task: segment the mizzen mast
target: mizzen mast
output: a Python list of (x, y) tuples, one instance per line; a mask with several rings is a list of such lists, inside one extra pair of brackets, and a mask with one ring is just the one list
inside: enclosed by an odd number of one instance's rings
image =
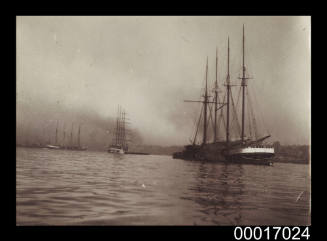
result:
[(55, 145), (57, 145), (58, 133), (58, 129), (59, 121), (57, 120), (56, 130), (55, 141)]
[(215, 102), (214, 100), (215, 104), (214, 119), (214, 142), (218, 141), (217, 140), (217, 118), (218, 102), (218, 84), (217, 80), (218, 64), (218, 55), (217, 51), (218, 51), (216, 48), (216, 71), (215, 88)]
[(78, 147), (80, 147), (80, 130), (81, 126), (79, 123), (78, 136)]
[(207, 56), (206, 71), (205, 87), (204, 104), (204, 127), (203, 140), (203, 144), (206, 144), (207, 134), (207, 105), (208, 100), (207, 85), (208, 66), (208, 58)]
[(115, 144), (118, 145), (119, 131), (119, 107), (118, 105), (117, 116), (116, 124), (115, 137)]
[(65, 124), (64, 122), (63, 131), (63, 145), (65, 148), (65, 142), (66, 132), (65, 128)]
[(242, 122), (241, 137), (242, 143), (244, 142), (244, 138), (245, 120), (245, 89), (247, 85), (246, 83), (246, 79), (247, 79), (245, 75), (246, 70), (245, 65), (245, 53), (244, 46), (245, 42), (244, 29), (244, 23), (243, 26), (243, 36), (242, 47), (243, 51), (242, 64), (242, 79), (241, 83), (242, 91)]
[(230, 80), (229, 63), (229, 56), (230, 52), (229, 43), (229, 36), (228, 38), (228, 52), (227, 75), (226, 81), (227, 95), (227, 115), (226, 132), (226, 139), (227, 147), (229, 147), (230, 136), (229, 135), (229, 110), (230, 88)]
[(72, 148), (73, 144), (73, 131), (74, 123), (72, 123), (71, 131), (70, 138), (70, 145)]

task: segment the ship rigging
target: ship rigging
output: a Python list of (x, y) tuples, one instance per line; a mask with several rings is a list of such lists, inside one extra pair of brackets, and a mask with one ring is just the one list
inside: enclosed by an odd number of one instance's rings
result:
[(118, 107), (118, 111), (117, 115), (115, 132), (113, 137), (112, 144), (109, 146), (108, 151), (109, 153), (113, 153), (124, 154), (128, 151), (128, 146), (126, 138), (126, 132), (125, 128), (126, 124), (126, 113), (119, 105)]
[[(274, 149), (270, 146), (263, 145), (263, 141), (270, 137), (269, 134), (265, 136), (258, 138), (257, 125), (248, 90), (247, 80), (250, 79), (246, 74), (245, 59), (245, 41), (244, 24), (243, 27), (242, 50), (242, 74), (240, 78), (241, 84), (231, 84), (230, 67), (230, 45), (228, 36), (227, 57), (227, 71), (226, 80), (224, 84), (225, 88), (225, 95), (221, 103), (219, 94), (220, 90), (218, 84), (218, 51), (216, 48), (216, 65), (214, 89), (213, 88), (214, 95), (212, 99), (208, 94), (208, 56), (206, 61), (205, 82), (205, 90), (203, 96), (203, 100), (185, 100), (185, 102), (193, 102), (202, 103), (202, 106), (199, 119), (198, 119), (192, 144), (186, 146), (183, 152), (174, 153), (173, 158), (197, 160), (222, 161), (261, 164), (271, 164), (271, 160), (274, 155)], [(239, 123), (237, 108), (239, 101), (240, 93), (242, 93), (241, 120), (241, 127)], [(201, 120), (203, 120), (203, 129), (202, 142), (197, 144), (197, 139)], [(238, 97), (235, 105), (232, 93), (232, 87), (240, 86)], [(246, 110), (249, 111), (247, 115), (249, 119), (248, 124), (249, 129), (248, 132), (249, 136), (246, 136)], [(220, 126), (222, 120), (225, 126), (225, 140), (221, 140), (223, 129)], [(238, 138), (231, 139), (233, 126), (236, 131)], [(213, 129), (213, 133), (208, 132), (211, 119)], [(208, 141), (208, 134), (211, 134), (212, 142)], [(214, 109), (214, 118), (212, 118), (212, 109)], [(224, 116), (224, 111), (226, 114), (226, 122)], [(217, 116), (220, 110), (219, 117)]]

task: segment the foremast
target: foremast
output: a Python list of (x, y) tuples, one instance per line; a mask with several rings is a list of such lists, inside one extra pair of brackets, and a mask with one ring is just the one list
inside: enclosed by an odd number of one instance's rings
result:
[[(210, 102), (209, 99), (210, 96), (208, 94), (207, 87), (208, 69), (208, 56), (207, 58), (206, 65), (205, 84), (205, 92), (203, 96), (201, 97), (204, 97), (204, 100), (195, 101), (191, 100), (184, 100), (184, 102), (195, 102), (202, 103), (204, 112), (203, 111), (204, 116), (203, 130), (203, 134), (202, 145), (205, 145), (207, 142), (207, 113), (208, 105), (209, 103), (213, 103), (215, 102)], [(202, 111), (201, 111), (199, 120), (197, 125), (197, 129), (198, 131), (198, 128), (200, 121), (202, 113)], [(197, 132), (196, 130), (196, 133), (194, 137), (193, 144), (194, 146), (196, 140)]]
[(231, 89), (230, 82), (230, 77), (229, 60), (230, 51), (229, 42), (229, 36), (228, 38), (228, 47), (227, 64), (227, 75), (226, 80), (227, 98), (227, 113), (226, 130), (226, 140), (227, 150), (229, 147), (230, 137), (229, 126), (230, 122), (229, 118), (230, 112), (230, 87)]
[(81, 147), (80, 144), (80, 134), (81, 124), (79, 124), (78, 135), (78, 147), (80, 148)]
[(215, 84), (215, 93), (214, 100), (215, 104), (214, 115), (214, 144), (217, 140), (217, 119), (218, 103), (218, 77), (217, 79), (218, 71), (218, 51), (216, 47), (216, 70), (215, 75), (216, 73)]
[(70, 147), (73, 147), (73, 131), (74, 123), (72, 123), (71, 131), (70, 136)]
[(57, 145), (58, 137), (58, 129), (59, 121), (57, 120), (56, 128), (55, 137), (55, 145)]
[(207, 138), (207, 109), (208, 101), (207, 84), (208, 67), (208, 58), (207, 56), (206, 69), (205, 86), (204, 103), (204, 128), (203, 139), (203, 143), (201, 144), (206, 144)]
[(245, 43), (244, 25), (243, 23), (243, 31), (242, 48), (242, 54), (243, 52), (242, 59), (242, 76), (241, 80), (242, 94), (242, 123), (241, 136), (241, 140), (244, 145), (244, 141), (245, 133), (244, 135), (245, 127), (245, 90), (247, 85), (246, 80), (247, 79), (246, 76), (245, 59), (245, 47), (244, 49)]

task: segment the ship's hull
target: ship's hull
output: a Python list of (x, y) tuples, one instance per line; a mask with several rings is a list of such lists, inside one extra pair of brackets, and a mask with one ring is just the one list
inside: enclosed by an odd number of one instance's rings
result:
[(50, 145), (46, 145), (46, 148), (51, 149), (60, 149), (60, 146)]
[(226, 163), (235, 164), (246, 164), (263, 165), (273, 165), (273, 158), (256, 158), (250, 157), (241, 156), (237, 157), (226, 157)]
[(63, 147), (60, 149), (64, 149), (78, 151), (84, 151), (88, 149), (85, 147)]
[(64, 146), (60, 146), (48, 145), (44, 147), (49, 149), (64, 150), (69, 150), (80, 151), (84, 151), (88, 149), (85, 147), (76, 147)]
[(149, 153), (139, 152), (125, 152), (125, 154), (129, 154), (138, 155), (151, 155)]
[(212, 162), (219, 161), (224, 161), (226, 160), (224, 155), (223, 154), (223, 150), (227, 147), (222, 143), (212, 143), (214, 144), (209, 144), (198, 146), (200, 145), (191, 145), (185, 146), (185, 148), (182, 152), (178, 152), (173, 154), (173, 158), (180, 159), (188, 160), (205, 161), (214, 161)]
[(212, 144), (208, 144), (201, 146), (186, 146), (184, 151), (173, 154), (173, 158), (179, 159), (199, 161), (218, 162), (222, 162), (232, 164), (245, 164), (268, 165), (272, 165), (274, 156), (274, 152), (273, 148), (255, 147), (257, 148), (247, 147), (238, 147), (230, 148), (228, 152), (224, 143), (214, 143)]
[(117, 148), (111, 147), (108, 149), (108, 153), (123, 154), (125, 154), (124, 150), (121, 148)]

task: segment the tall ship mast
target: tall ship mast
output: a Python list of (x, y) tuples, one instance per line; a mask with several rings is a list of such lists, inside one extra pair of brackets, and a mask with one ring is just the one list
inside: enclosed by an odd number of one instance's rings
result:
[(65, 141), (66, 137), (66, 133), (65, 124), (64, 122), (63, 131), (63, 142), (61, 147), (63, 148), (61, 149), (66, 149)]
[[(270, 145), (264, 144), (264, 141), (271, 135), (259, 136), (256, 125), (255, 117), (251, 102), (249, 95), (247, 80), (249, 79), (246, 74), (245, 59), (245, 33), (243, 24), (242, 47), (242, 74), (240, 78), (241, 83), (232, 84), (230, 72), (230, 42), (228, 36), (227, 49), (227, 69), (226, 80), (224, 84), (225, 93), (225, 97), (218, 96), (219, 89), (218, 82), (218, 50), (216, 50), (216, 76), (214, 86), (214, 96), (211, 100), (208, 94), (208, 56), (207, 58), (205, 80), (205, 90), (203, 95), (204, 99), (200, 101), (184, 101), (187, 102), (195, 102), (202, 103), (202, 107), (199, 120), (197, 122), (196, 130), (191, 144), (185, 146), (185, 150), (173, 154), (174, 158), (190, 160), (213, 161), (232, 163), (243, 163), (271, 165), (274, 155), (274, 148)], [(238, 121), (239, 115), (237, 109), (239, 97), (235, 105), (231, 87), (240, 86), (239, 95), (242, 93), (241, 108), (241, 126)], [(202, 142), (196, 142), (199, 131), (201, 121), (203, 121), (203, 131)], [(225, 129), (219, 127), (222, 121), (225, 126)], [(221, 141), (222, 133), (225, 132), (225, 139)], [(246, 119), (248, 116), (248, 132), (246, 128)], [(210, 132), (210, 122), (212, 126), (212, 132)], [(219, 118), (217, 115), (220, 110)], [(212, 109), (214, 110), (212, 115)], [(210, 143), (210, 137), (212, 140)]]
[(46, 148), (51, 149), (60, 149), (60, 147), (57, 142), (58, 142), (58, 127), (59, 123), (58, 119), (56, 123), (55, 138), (55, 143), (52, 145), (50, 142), (50, 135), (49, 138), (49, 144), (45, 146)]
[(80, 123), (78, 129), (77, 142), (77, 146), (75, 146), (74, 145), (73, 150), (82, 151), (88, 150), (87, 149), (87, 147), (82, 146), (81, 143), (81, 136), (80, 138), (81, 134), (81, 125)]
[(72, 126), (70, 136), (70, 145), (68, 146), (63, 146), (62, 149), (66, 149), (79, 151), (83, 151), (87, 150), (87, 147), (83, 147), (81, 144), (81, 137), (80, 139), (81, 131), (81, 124), (78, 125), (78, 130), (76, 138), (77, 138), (77, 145), (74, 145), (74, 140), (73, 136), (74, 128), (74, 123), (72, 123)]
[(116, 123), (116, 126), (112, 143), (109, 147), (108, 150), (109, 153), (125, 154), (128, 150), (128, 146), (126, 138), (126, 113), (119, 105), (118, 107)]

